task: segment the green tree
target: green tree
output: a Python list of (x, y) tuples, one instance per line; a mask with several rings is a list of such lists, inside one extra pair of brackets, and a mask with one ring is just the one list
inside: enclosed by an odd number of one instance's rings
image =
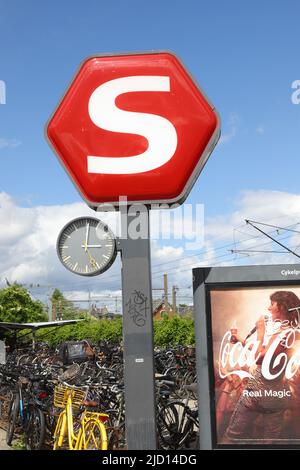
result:
[(189, 318), (180, 318), (179, 316), (175, 316), (169, 319), (165, 318), (162, 320), (154, 322), (154, 341), (157, 346), (161, 346), (168, 347), (166, 346), (187, 345), (192, 345), (195, 343), (194, 324), (193, 320)]
[(37, 300), (33, 300), (27, 290), (23, 287), (17, 284), (14, 284), (6, 288), (0, 289), (0, 321), (23, 323), (32, 322), (47, 321), (47, 317), (42, 302)]
[(52, 315), (53, 319), (62, 320), (68, 320), (72, 319), (85, 318), (86, 312), (74, 306), (73, 302), (67, 300), (59, 289), (55, 289), (53, 293), (51, 298), (52, 306)]

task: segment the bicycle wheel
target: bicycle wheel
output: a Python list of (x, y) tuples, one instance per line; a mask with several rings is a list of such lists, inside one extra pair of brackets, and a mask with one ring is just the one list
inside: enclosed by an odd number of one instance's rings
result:
[(30, 406), (28, 420), (26, 427), (25, 440), (26, 450), (39, 450), (43, 448), (45, 437), (46, 428), (45, 423), (45, 418), (44, 414), (41, 409), (35, 406)]
[(96, 419), (91, 418), (83, 424), (83, 428), (79, 437), (79, 441), (78, 448), (80, 450), (107, 450), (107, 436), (106, 429), (103, 423)]
[(179, 402), (171, 402), (165, 405), (160, 409), (157, 420), (159, 443), (160, 448), (167, 450), (171, 449), (174, 450), (183, 448), (184, 444), (188, 437), (188, 434), (191, 430), (188, 424), (189, 419), (186, 407), (183, 403), (178, 401)]
[(11, 403), (10, 406), (8, 422), (8, 426), (6, 436), (6, 441), (9, 446), (11, 445), (13, 439), (15, 428), (16, 426), (19, 413), (20, 406), (19, 397), (17, 394), (14, 399)]
[(65, 438), (66, 418), (66, 412), (62, 411), (59, 416), (57, 422), (55, 429), (53, 439), (54, 437), (53, 450), (59, 450), (62, 448), (63, 442)]

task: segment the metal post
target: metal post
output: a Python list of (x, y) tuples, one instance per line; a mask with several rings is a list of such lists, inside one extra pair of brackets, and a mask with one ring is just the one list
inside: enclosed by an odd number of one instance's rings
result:
[(176, 314), (177, 313), (176, 298), (176, 290), (177, 290), (176, 286), (173, 286), (172, 289), (172, 304), (173, 314)]
[(151, 277), (150, 247), (149, 234), (149, 210), (143, 206), (143, 217), (140, 223), (144, 238), (132, 239), (130, 224), (136, 224), (138, 210), (136, 205), (132, 214), (131, 208), (123, 208), (121, 216), (121, 228), (122, 232), (121, 241), (122, 264), (123, 312), (124, 363), (125, 398), (126, 420), (126, 435), (128, 450), (156, 450), (156, 445), (155, 394), (154, 379), (153, 341), (153, 323)]
[(168, 278), (167, 274), (164, 274), (164, 297), (165, 309), (168, 310), (169, 310), (168, 307)]
[(88, 314), (92, 313), (91, 312), (91, 293), (89, 289), (88, 291)]

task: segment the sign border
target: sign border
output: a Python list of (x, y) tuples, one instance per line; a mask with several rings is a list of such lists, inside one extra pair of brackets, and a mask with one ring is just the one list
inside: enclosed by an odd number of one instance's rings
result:
[(169, 204), (177, 204), (181, 205), (187, 198), (195, 183), (217, 143), (221, 134), (221, 120), (219, 114), (205, 93), (177, 55), (171, 51), (167, 50), (160, 50), (158, 51), (109, 53), (105, 54), (99, 54), (91, 55), (81, 61), (72, 78), (68, 83), (58, 103), (46, 123), (44, 129), (44, 136), (49, 146), (56, 156), (59, 162), (75, 187), (80, 196), (89, 207), (94, 210), (99, 212), (103, 211), (107, 212), (109, 206), (113, 206), (115, 210), (119, 210), (121, 204), (117, 201), (108, 202), (94, 203), (87, 199), (81, 191), (74, 179), (67, 169), (66, 166), (54, 148), (48, 136), (47, 130), (50, 123), (79, 72), (84, 64), (89, 60), (93, 58), (105, 58), (103, 57), (148, 55), (161, 54), (165, 53), (173, 55), (178, 61), (204, 97), (216, 116), (217, 120), (217, 125), (215, 130), (193, 172), (189, 178), (183, 190), (178, 197), (171, 199), (149, 200), (140, 200), (132, 201), (128, 199), (126, 205), (142, 204), (148, 206), (153, 204), (152, 210), (156, 205)]

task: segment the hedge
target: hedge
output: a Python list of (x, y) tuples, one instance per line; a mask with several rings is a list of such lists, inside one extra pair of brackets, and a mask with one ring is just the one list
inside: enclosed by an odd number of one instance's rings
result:
[[(113, 320), (93, 320), (83, 321), (73, 325), (68, 325), (58, 328), (41, 329), (36, 332), (36, 341), (46, 341), (53, 346), (56, 346), (63, 341), (70, 340), (78, 340), (85, 339), (90, 340), (93, 344), (103, 340), (109, 340), (118, 343), (122, 340), (122, 318), (118, 318)], [(194, 321), (189, 318), (181, 318), (175, 315), (173, 318), (154, 321), (154, 340), (155, 346), (159, 346), (164, 347), (180, 345), (195, 345)]]

